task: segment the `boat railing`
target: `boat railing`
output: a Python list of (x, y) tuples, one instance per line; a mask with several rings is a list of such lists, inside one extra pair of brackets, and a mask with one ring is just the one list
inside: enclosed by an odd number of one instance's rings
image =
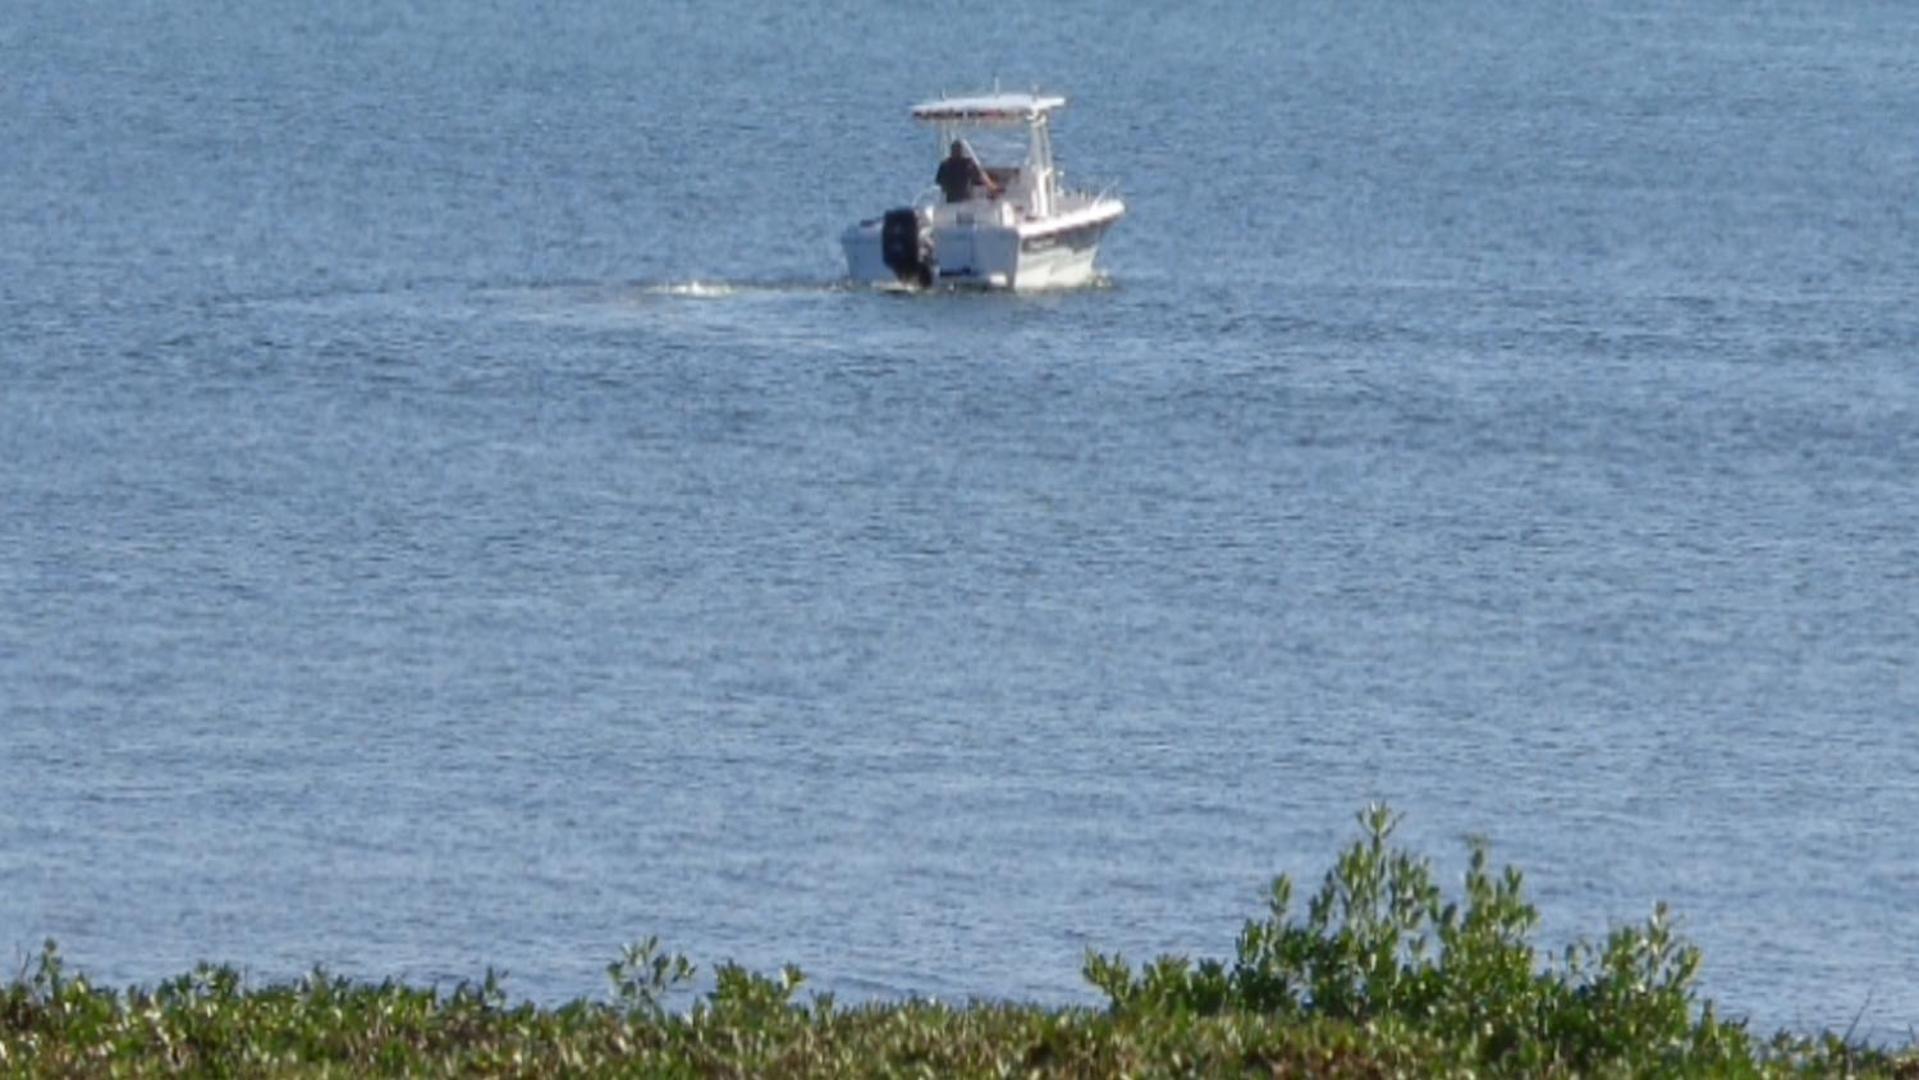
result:
[(1062, 189), (1056, 193), (1055, 205), (1058, 212), (1068, 212), (1092, 207), (1116, 197), (1117, 183), (1109, 183), (1096, 192), (1083, 189)]
[(936, 185), (930, 185), (919, 192), (911, 204), (913, 208), (927, 217), (964, 224), (1009, 225), (1018, 216), (1031, 216), (1023, 192), (1010, 193), (1015, 197), (979, 195), (972, 199), (956, 204), (947, 202), (941, 189)]

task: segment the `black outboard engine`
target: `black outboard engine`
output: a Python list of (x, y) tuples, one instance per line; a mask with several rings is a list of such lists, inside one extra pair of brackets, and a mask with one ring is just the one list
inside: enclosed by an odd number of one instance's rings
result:
[(931, 231), (924, 228), (917, 212), (909, 207), (886, 211), (882, 222), (881, 239), (883, 260), (902, 282), (913, 282), (923, 287), (931, 287), (935, 273)]

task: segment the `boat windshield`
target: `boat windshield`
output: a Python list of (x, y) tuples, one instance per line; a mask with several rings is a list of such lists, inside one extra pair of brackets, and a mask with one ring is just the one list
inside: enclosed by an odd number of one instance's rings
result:
[(994, 168), (1017, 168), (1027, 164), (1029, 157), (1029, 136), (1024, 128), (989, 127), (954, 125), (940, 125), (935, 150), (940, 158), (947, 156), (952, 140), (962, 139), (967, 142), (982, 165)]

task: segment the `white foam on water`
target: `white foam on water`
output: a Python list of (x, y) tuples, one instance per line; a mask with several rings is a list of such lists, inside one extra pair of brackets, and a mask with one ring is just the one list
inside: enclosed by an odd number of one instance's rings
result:
[(649, 286), (644, 290), (647, 294), (700, 299), (720, 298), (735, 295), (740, 287), (722, 282), (708, 282), (695, 279), (684, 282), (667, 283)]

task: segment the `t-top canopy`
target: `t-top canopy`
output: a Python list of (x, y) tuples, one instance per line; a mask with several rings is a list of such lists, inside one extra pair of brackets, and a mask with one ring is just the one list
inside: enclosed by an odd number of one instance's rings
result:
[(1015, 124), (1029, 122), (1066, 104), (1065, 97), (1020, 93), (999, 93), (991, 95), (933, 100), (914, 106), (911, 111), (916, 120), (935, 123)]

